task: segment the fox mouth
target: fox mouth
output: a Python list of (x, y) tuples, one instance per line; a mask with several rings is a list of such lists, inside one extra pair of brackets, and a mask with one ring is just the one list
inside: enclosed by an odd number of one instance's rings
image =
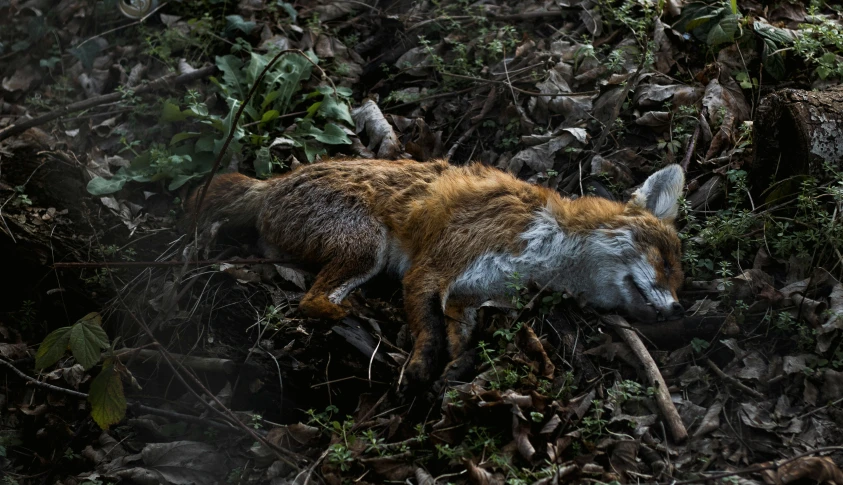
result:
[(632, 276), (625, 277), (625, 286), (630, 297), (630, 301), (625, 308), (627, 315), (643, 322), (662, 321), (666, 320), (665, 315), (659, 310), (657, 306), (648, 299), (645, 293)]

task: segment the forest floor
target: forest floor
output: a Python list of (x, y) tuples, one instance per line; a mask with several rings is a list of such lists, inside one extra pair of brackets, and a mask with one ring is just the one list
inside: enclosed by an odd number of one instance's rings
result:
[[(298, 0), (192, 0), (168, 1), (0, 0), (0, 332), (0, 473), (5, 484), (483, 483), (843, 483), (843, 188), (841, 157), (820, 166), (797, 163), (799, 149), (782, 144), (775, 167), (763, 156), (758, 116), (768, 95), (784, 89), (833, 92), (843, 75), (843, 9), (828, 2), (540, 0)], [(402, 396), (396, 387), (413, 341), (406, 326), (399, 283), (384, 276), (353, 295), (353, 313), (341, 322), (307, 320), (296, 309), (314, 274), (294, 262), (263, 259), (254, 233), (223, 233), (204, 247), (185, 237), (183, 200), (216, 168), (263, 178), (332, 156), (481, 162), (574, 197), (591, 194), (623, 201), (652, 172), (672, 162), (684, 166), (687, 185), (680, 218), (685, 283), (679, 295), (688, 315), (679, 321), (634, 324), (658, 366), (687, 437), (677, 435), (639, 358), (601, 316), (561, 295), (528, 286), (513, 275), (510, 299), (482, 307), (477, 367), (470, 382), (454, 383), (439, 398)]]

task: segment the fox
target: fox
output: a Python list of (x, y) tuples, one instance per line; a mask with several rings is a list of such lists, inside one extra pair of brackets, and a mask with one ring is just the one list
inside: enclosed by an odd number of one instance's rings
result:
[(348, 159), (312, 163), (263, 181), (238, 173), (215, 175), (199, 208), (197, 191), (188, 199), (186, 209), (202, 224), (219, 221), (231, 226), (255, 226), (265, 245), (322, 268), (297, 307), (305, 317), (339, 320), (350, 311), (349, 294), (379, 273), (388, 272), (401, 279), (406, 319), (415, 343), (403, 371), (406, 387), (427, 383), (434, 379), (457, 380), (475, 364), (473, 350), (469, 348), (476, 325), (478, 307), (486, 301), (508, 296), (512, 275), (517, 274), (522, 282), (570, 295), (579, 302), (600, 311), (615, 311), (642, 321), (676, 319), (685, 312), (676, 295), (683, 280), (680, 239), (674, 226), (685, 177), (680, 165), (669, 165), (652, 174), (624, 203), (588, 195), (573, 199), (544, 187), (525, 182), (507, 172), (478, 163), (457, 166), (444, 161), (419, 162), (408, 160)]

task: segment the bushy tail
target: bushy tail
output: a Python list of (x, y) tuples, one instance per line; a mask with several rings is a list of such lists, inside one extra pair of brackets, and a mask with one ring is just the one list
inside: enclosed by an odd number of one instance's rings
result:
[(195, 189), (185, 204), (188, 220), (198, 216), (198, 222), (200, 226), (213, 222), (227, 219), (229, 224), (236, 226), (255, 226), (266, 192), (270, 185), (268, 182), (254, 179), (239, 173), (221, 174), (213, 178), (202, 203), (202, 208), (197, 208), (201, 187)]

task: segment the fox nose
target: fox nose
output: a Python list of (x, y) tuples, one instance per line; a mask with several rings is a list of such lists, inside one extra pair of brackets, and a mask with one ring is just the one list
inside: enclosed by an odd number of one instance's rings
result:
[(684, 315), (685, 309), (681, 304), (677, 302), (673, 302), (670, 307), (670, 311), (669, 318), (678, 318)]

